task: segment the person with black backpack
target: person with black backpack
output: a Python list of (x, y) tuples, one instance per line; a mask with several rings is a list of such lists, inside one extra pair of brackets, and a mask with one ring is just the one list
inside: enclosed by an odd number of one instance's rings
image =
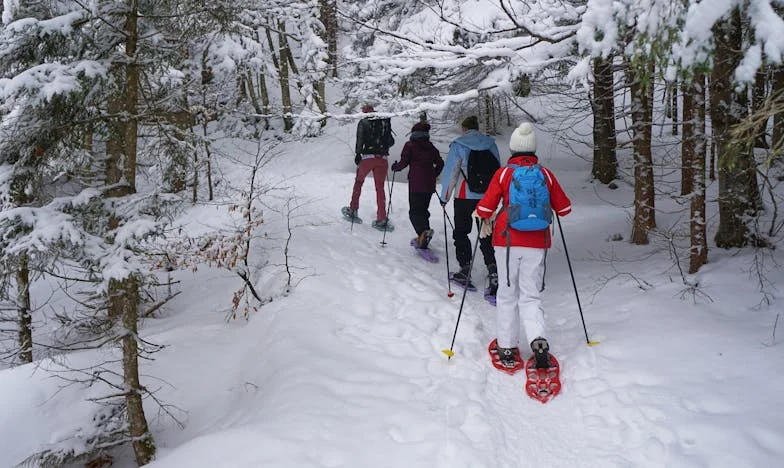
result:
[[(550, 364), (549, 350), (541, 302), (546, 254), (551, 245), (550, 227), (554, 210), (556, 216), (565, 216), (571, 212), (571, 202), (552, 172), (538, 164), (536, 153), (536, 136), (532, 124), (524, 122), (511, 134), (509, 146), (512, 153), (507, 164), (494, 175), (485, 194), (478, 203), (474, 215), (481, 221), (480, 238), (492, 239), (501, 279), (496, 298), (497, 318), (497, 350), (501, 365), (511, 370), (522, 367), (518, 345), (521, 322), (534, 355), (536, 368), (548, 368)], [(496, 216), (500, 202), (502, 207)]]
[[(500, 158), (495, 139), (478, 131), (479, 125), (477, 116), (470, 116), (462, 121), (461, 126), (462, 134), (451, 143), (443, 173), (440, 201), (443, 207), (454, 194), (454, 225), (453, 236), (456, 258), (461, 270), (451, 275), (451, 280), (468, 289), (475, 290), (474, 285), (470, 281), (470, 271), (472, 250), (469, 235), (472, 230), (473, 221), (472, 216), (478, 202), (483, 196), (494, 173), (500, 166)], [(479, 245), (488, 273), (489, 282), (488, 295), (495, 295), (498, 285), (498, 277), (494, 249), (489, 238), (480, 239)]]
[[(388, 160), (389, 150), (395, 143), (392, 133), (390, 118), (366, 117), (358, 122), (355, 149), (355, 163), (358, 167), (349, 206), (342, 209), (343, 214), (346, 219), (353, 221), (362, 222), (358, 216), (359, 201), (364, 181), (368, 174), (372, 172), (376, 191), (377, 213), (376, 220), (372, 223), (373, 227), (382, 230), (393, 230), (392, 226), (388, 219), (386, 211), (386, 198), (384, 186), (388, 169)], [(362, 107), (362, 113), (372, 113), (376, 110), (372, 105), (368, 104)]]

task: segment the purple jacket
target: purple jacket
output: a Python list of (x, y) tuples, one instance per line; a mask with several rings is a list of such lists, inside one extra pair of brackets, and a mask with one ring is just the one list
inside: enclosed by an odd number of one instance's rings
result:
[(392, 165), (392, 171), (399, 171), (410, 165), (410, 169), (408, 174), (409, 186), (409, 192), (422, 193), (431, 193), (435, 191), (436, 179), (443, 168), (444, 163), (437, 148), (426, 138), (418, 138), (406, 142), (402, 150), (400, 160)]

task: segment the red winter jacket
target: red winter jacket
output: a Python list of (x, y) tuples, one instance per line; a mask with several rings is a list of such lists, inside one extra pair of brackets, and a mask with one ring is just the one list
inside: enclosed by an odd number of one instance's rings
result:
[[(477, 212), (479, 216), (486, 219), (491, 217), (502, 200), (506, 206), (513, 169), (505, 165), (495, 173), (486, 192), (477, 205)], [(538, 231), (522, 231), (509, 229), (511, 246), (539, 248), (549, 248), (551, 244), (550, 230)], [(558, 216), (565, 216), (571, 212), (571, 203), (552, 172), (546, 168), (542, 167), (550, 194), (551, 207)], [(507, 226), (507, 214), (504, 208), (496, 218), (492, 242), (494, 246), (507, 246), (507, 240), (503, 233)], [(538, 157), (533, 153), (515, 153), (508, 159), (508, 164), (520, 166), (529, 166), (538, 163)]]

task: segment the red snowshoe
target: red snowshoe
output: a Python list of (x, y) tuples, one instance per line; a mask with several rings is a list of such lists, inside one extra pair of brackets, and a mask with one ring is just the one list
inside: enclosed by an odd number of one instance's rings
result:
[(514, 348), (514, 354), (515, 366), (510, 367), (503, 364), (497, 350), (497, 339), (495, 339), (488, 345), (488, 351), (491, 357), (492, 363), (495, 368), (511, 375), (512, 375), (524, 368), (524, 363), (521, 358), (519, 353), (519, 349)]
[(525, 386), (526, 392), (530, 397), (539, 401), (545, 403), (558, 394), (561, 390), (560, 373), (560, 365), (554, 355), (549, 352), (549, 367), (543, 367), (537, 368), (536, 355), (529, 358), (526, 363), (526, 372), (527, 380)]

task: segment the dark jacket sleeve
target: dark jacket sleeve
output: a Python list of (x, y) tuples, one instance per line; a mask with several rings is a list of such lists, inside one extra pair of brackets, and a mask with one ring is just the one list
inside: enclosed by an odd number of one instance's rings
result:
[(444, 166), (444, 162), (442, 158), (438, 149), (433, 146), (434, 168), (436, 176), (438, 176), (441, 172), (442, 171)]
[(401, 156), (399, 162), (395, 163), (396, 170), (399, 171), (407, 167), (410, 163), (411, 156), (412, 150), (412, 145), (408, 142), (406, 142), (401, 152)]

